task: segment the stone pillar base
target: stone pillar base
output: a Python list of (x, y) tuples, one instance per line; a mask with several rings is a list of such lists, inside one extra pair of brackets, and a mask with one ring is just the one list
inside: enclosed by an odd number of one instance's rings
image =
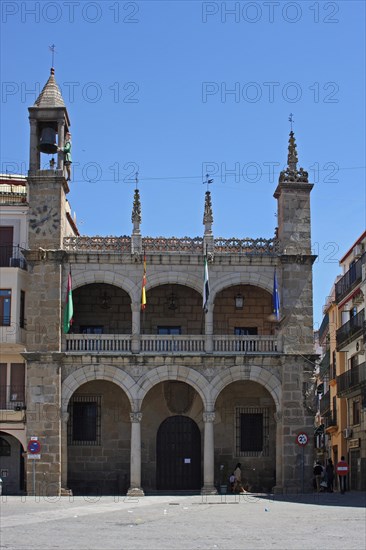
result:
[(277, 485), (272, 488), (273, 495), (274, 494), (283, 494), (284, 491), (283, 486), (279, 485)]
[(217, 488), (212, 485), (213, 486), (203, 486), (201, 490), (201, 494), (204, 495), (214, 495), (218, 494)]
[(127, 492), (127, 496), (132, 497), (140, 497), (145, 496), (144, 492), (142, 488), (130, 487)]
[(72, 497), (73, 495), (72, 491), (71, 489), (63, 488), (61, 486), (61, 491), (60, 496), (67, 496)]

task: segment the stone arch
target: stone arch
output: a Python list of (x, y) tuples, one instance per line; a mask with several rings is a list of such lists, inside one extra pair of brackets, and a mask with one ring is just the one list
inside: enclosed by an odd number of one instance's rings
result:
[(74, 392), (82, 385), (89, 381), (98, 380), (109, 381), (120, 387), (125, 393), (131, 405), (131, 410), (133, 410), (134, 394), (134, 390), (135, 382), (132, 377), (122, 370), (109, 365), (87, 365), (71, 373), (62, 383), (62, 413), (66, 413), (67, 411), (69, 401)]
[(160, 382), (172, 380), (184, 382), (191, 385), (195, 389), (202, 399), (204, 410), (212, 410), (210, 407), (212, 400), (210, 396), (210, 388), (206, 378), (193, 369), (184, 366), (170, 365), (164, 365), (151, 370), (138, 380), (137, 403), (140, 407), (143, 400), (151, 388)]
[(216, 295), (222, 290), (227, 287), (246, 284), (259, 287), (267, 291), (272, 295), (273, 293), (273, 273), (272, 275), (244, 272), (239, 272), (237, 273), (232, 273), (219, 277), (221, 278), (211, 285), (210, 290), (210, 302), (214, 302)]
[(176, 284), (189, 287), (193, 289), (202, 294), (202, 284), (203, 286), (202, 278), (192, 274), (188, 272), (169, 271), (162, 273), (157, 273), (153, 274), (147, 278), (147, 282), (146, 289), (148, 290), (154, 287), (168, 284)]
[[(104, 270), (86, 270), (88, 271), (77, 272), (73, 273), (72, 280), (73, 289), (90, 284), (99, 283), (104, 283), (119, 287), (127, 292), (132, 300), (138, 286), (135, 282), (121, 274), (114, 271)], [(141, 291), (140, 286), (137, 290)]]
[(232, 382), (249, 380), (260, 384), (267, 389), (274, 401), (276, 408), (276, 412), (279, 413), (281, 409), (282, 391), (281, 381), (268, 370), (261, 367), (255, 366), (248, 367), (244, 365), (236, 365), (226, 369), (224, 373), (216, 376), (211, 383), (212, 404), (214, 405), (218, 396), (223, 389)]
[(20, 434), (14, 434), (11, 430), (2, 428), (0, 430), (0, 438), (3, 434), (14, 437), (22, 446), (24, 451), (26, 449), (27, 445), (27, 439), (26, 435), (25, 430)]

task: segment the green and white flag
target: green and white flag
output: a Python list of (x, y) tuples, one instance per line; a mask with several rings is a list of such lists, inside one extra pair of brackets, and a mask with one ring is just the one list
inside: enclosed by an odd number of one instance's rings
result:
[(209, 286), (209, 277), (208, 270), (207, 255), (205, 255), (204, 258), (204, 274), (203, 295), (203, 309), (206, 314), (208, 310), (208, 305), (207, 307), (209, 296), (209, 291), (210, 293)]
[(66, 301), (64, 313), (64, 323), (63, 325), (64, 333), (68, 333), (70, 329), (73, 322), (73, 304), (72, 291), (72, 287), (71, 270), (68, 276), (66, 300)]

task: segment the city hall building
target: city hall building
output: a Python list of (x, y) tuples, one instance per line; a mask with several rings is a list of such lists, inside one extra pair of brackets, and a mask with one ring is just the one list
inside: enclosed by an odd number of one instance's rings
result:
[[(217, 492), (225, 484), (236, 463), (240, 461), (244, 486), (251, 491), (299, 491), (312, 489), (314, 411), (311, 384), (313, 365), (312, 270), (310, 203), (311, 184), (305, 171), (299, 168), (294, 133), (290, 132), (287, 169), (281, 172), (274, 194), (278, 210), (278, 226), (270, 238), (218, 238), (214, 233), (213, 206), (209, 190), (202, 199), (203, 227), (202, 238), (146, 237), (140, 232), (142, 199), (137, 188), (131, 201), (132, 219), (131, 235), (123, 237), (80, 236), (67, 199), (70, 184), (65, 178), (63, 148), (71, 122), (52, 69), (51, 75), (34, 105), (29, 108), (30, 130), (29, 170), (19, 210), (1, 218), (2, 230), (7, 236), (8, 253), (2, 253), (1, 312), (2, 361), (1, 366), (0, 454), (4, 487), (13, 483), (11, 491), (53, 495), (68, 494), (142, 495), (173, 491)], [(64, 331), (65, 309), (73, 303), (73, 323)], [(56, 164), (45, 170), (44, 155), (57, 153)], [(14, 392), (14, 372), (23, 391)], [(5, 201), (1, 211), (15, 207)], [(147, 300), (142, 305), (142, 285)], [(14, 261), (13, 250), (17, 250), (19, 261)]]

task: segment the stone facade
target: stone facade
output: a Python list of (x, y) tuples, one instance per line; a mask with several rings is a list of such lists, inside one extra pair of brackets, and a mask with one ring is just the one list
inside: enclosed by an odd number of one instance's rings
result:
[[(212, 200), (209, 191), (205, 196), (203, 239), (147, 238), (140, 234), (141, 208), (139, 192), (134, 195), (131, 238), (79, 237), (67, 221), (67, 185), (62, 172), (62, 158), (56, 171), (40, 170), (35, 147), (37, 133), (33, 125), (42, 125), (46, 117), (63, 137), (69, 123), (66, 108), (61, 105), (52, 79), (52, 93), (58, 100), (57, 106), (31, 107), (31, 169), (29, 173), (29, 246), (25, 253), (29, 266), (27, 312), (28, 326), (25, 358), (27, 365), (27, 436), (37, 436), (43, 449), (37, 462), (33, 487), (33, 461), (27, 460), (27, 490), (54, 496), (69, 488), (75, 493), (140, 495), (159, 490), (197, 490), (212, 494), (225, 482), (237, 462), (241, 462), (245, 486), (254, 491), (298, 491), (311, 489), (313, 451), (311, 441), (314, 412), (306, 401), (312, 372), (312, 266), (309, 199), (312, 186), (301, 171), (301, 180), (281, 179), (275, 192), (278, 203), (278, 232), (273, 239), (216, 239), (213, 234)], [(67, 280), (71, 268), (74, 314), (71, 331), (64, 335), (62, 326)], [(207, 314), (202, 309), (203, 263), (207, 252), (210, 287)], [(144, 254), (147, 267), (147, 308), (141, 313), (141, 287)], [(276, 269), (281, 306), (279, 319), (273, 312), (274, 273)], [(304, 431), (309, 434), (309, 444), (303, 449), (296, 444), (296, 434)], [(299, 172), (291, 159), (291, 174)], [(235, 303), (238, 295), (245, 301), (242, 306)], [(294, 135), (289, 143), (293, 160)]]

